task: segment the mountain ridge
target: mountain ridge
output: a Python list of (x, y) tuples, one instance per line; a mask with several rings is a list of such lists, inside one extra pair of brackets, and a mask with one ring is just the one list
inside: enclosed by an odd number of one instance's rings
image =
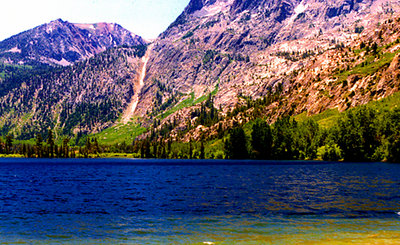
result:
[(53, 65), (69, 65), (77, 61), (89, 58), (112, 47), (124, 45), (133, 46), (146, 44), (146, 41), (141, 37), (130, 32), (119, 25), (114, 23), (78, 24), (71, 23), (62, 19), (58, 19), (15, 35), (0, 42), (0, 59), (3, 63), (16, 64), (20, 64), (43, 63)]

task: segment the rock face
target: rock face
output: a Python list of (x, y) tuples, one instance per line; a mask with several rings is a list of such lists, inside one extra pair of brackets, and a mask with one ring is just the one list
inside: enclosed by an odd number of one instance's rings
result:
[[(249, 96), (253, 98), (263, 96), (281, 84), (285, 93), (292, 85), (308, 88), (310, 82), (301, 80), (300, 74), (324, 53), (340, 44), (346, 46), (355, 46), (366, 33), (372, 33), (381, 21), (397, 14), (400, 9), (400, 0), (242, 0), (192, 0), (184, 11), (156, 41), (148, 64), (145, 82), (136, 114), (143, 116), (150, 114), (163, 104), (173, 98), (183, 100), (193, 93), (196, 98), (206, 95), (218, 87), (218, 92), (215, 99), (216, 106), (226, 110), (236, 104), (240, 96)], [(324, 103), (324, 107), (337, 106), (339, 102), (330, 104)], [(297, 58), (290, 57), (294, 53)], [(291, 93), (286, 96), (292, 97)]]
[(48, 64), (67, 65), (90, 57), (104, 51), (109, 48), (123, 45), (132, 46), (145, 44), (145, 41), (140, 37), (130, 32), (117, 24), (102, 23), (92, 24), (73, 24), (59, 19), (37, 27), (19, 34), (0, 42), (0, 60), (6, 63), (18, 64), (44, 63)]

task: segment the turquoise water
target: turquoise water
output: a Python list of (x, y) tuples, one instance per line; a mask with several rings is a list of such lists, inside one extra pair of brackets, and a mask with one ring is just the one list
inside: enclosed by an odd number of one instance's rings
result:
[(382, 244), (400, 244), (400, 165), (381, 163), (334, 163), (300, 162), (210, 161), (107, 159), (81, 160), (0, 159), (0, 244), (215, 244)]

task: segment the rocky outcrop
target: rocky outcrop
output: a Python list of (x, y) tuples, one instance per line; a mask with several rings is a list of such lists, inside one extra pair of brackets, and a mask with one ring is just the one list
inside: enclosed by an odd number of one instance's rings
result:
[(344, 15), (350, 13), (354, 8), (355, 1), (353, 0), (346, 0), (344, 1), (338, 1), (335, 5), (337, 6), (332, 6), (328, 7), (326, 14), (328, 18), (337, 17), (335, 16)]
[(232, 3), (231, 11), (234, 13), (239, 13), (250, 8), (253, 8), (259, 6), (259, 1), (255, 0), (234, 0), (233, 5)]

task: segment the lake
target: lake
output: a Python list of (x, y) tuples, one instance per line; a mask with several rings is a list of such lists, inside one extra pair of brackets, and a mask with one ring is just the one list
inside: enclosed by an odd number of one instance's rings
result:
[(339, 163), (274, 161), (203, 161), (112, 159), (73, 159), (67, 160), (31, 159), (0, 159), (0, 244), (7, 244), (215, 244), (292, 244), (371, 243), (399, 244), (400, 237), (400, 165), (383, 163)]

